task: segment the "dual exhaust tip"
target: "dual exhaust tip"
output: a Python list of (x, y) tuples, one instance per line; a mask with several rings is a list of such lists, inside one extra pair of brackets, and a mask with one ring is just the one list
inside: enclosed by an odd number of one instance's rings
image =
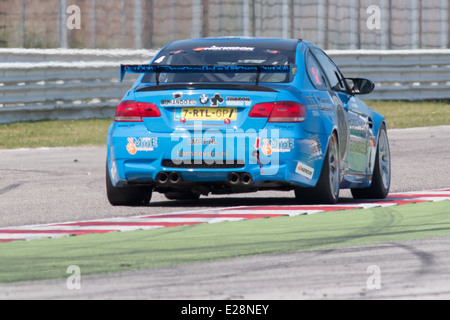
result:
[(162, 184), (176, 184), (182, 181), (182, 179), (179, 173), (175, 172), (171, 172), (169, 173), (165, 172), (161, 172), (157, 175), (156, 179), (157, 183)]
[[(232, 185), (249, 185), (253, 183), (252, 176), (248, 173), (245, 172), (241, 173), (233, 172), (228, 175), (228, 182)], [(181, 175), (176, 172), (160, 172), (155, 179), (158, 184), (175, 184), (179, 183), (183, 181)]]
[(243, 172), (245, 173), (240, 173), (232, 172), (234, 173), (230, 173), (228, 177), (228, 182), (232, 185), (248, 185), (253, 183), (253, 181), (252, 177), (249, 173)]

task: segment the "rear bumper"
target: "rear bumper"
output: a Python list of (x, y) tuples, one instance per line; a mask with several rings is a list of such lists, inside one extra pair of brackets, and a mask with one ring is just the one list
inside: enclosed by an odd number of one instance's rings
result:
[[(176, 132), (172, 134), (150, 133), (142, 125), (121, 125), (113, 124), (108, 135), (108, 143), (107, 162), (113, 186), (120, 187), (131, 185), (144, 185), (152, 187), (157, 191), (164, 192), (183, 189), (197, 189), (212, 193), (241, 192), (269, 189), (292, 189), (297, 186), (314, 187), (318, 181), (328, 140), (328, 136), (308, 133), (300, 130), (277, 131), (275, 136), (270, 132), (258, 132), (235, 133), (231, 136), (217, 137), (204, 132), (195, 137), (195, 132), (188, 136)], [(295, 136), (291, 132), (298, 132)]]

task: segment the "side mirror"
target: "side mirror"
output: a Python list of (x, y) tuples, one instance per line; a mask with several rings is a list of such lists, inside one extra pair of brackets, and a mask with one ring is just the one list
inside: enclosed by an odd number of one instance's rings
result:
[(368, 79), (362, 78), (346, 78), (346, 80), (349, 85), (352, 94), (368, 94), (372, 92), (374, 90), (375, 86), (374, 82)]

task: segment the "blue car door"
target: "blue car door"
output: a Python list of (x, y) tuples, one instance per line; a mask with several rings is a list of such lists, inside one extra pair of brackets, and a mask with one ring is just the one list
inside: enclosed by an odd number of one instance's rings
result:
[(354, 96), (349, 93), (348, 87), (341, 72), (331, 59), (321, 50), (317, 48), (312, 48), (312, 52), (317, 59), (329, 83), (329, 88), (328, 93), (335, 108), (337, 125), (339, 133), (339, 139), (341, 154), (341, 159), (345, 162), (346, 172), (346, 179), (352, 182), (362, 182), (366, 177), (369, 165), (370, 121), (368, 114), (368, 109), (364, 107), (364, 103)]

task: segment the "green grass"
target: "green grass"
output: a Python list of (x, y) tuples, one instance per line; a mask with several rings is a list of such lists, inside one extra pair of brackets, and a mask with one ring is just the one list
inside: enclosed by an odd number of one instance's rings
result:
[(418, 102), (396, 101), (365, 101), (369, 106), (379, 113), (385, 116), (389, 128), (400, 128), (421, 127), (445, 125), (450, 125), (450, 101), (444, 101), (434, 102), (430, 101)]
[[(21, 148), (50, 147), (93, 146), (105, 146), (107, 131), (113, 119), (93, 119), (88, 120), (49, 121), (27, 122), (0, 125), (0, 149)], [(389, 129), (396, 128), (402, 128), (432, 126), (445, 125), (450, 125), (450, 105), (448, 101), (434, 102), (378, 101), (366, 101), (369, 106), (386, 117)]]
[(50, 239), (4, 243), (0, 243), (0, 283), (7, 283), (36, 280), (63, 278), (67, 277), (66, 268), (71, 265), (79, 266), (83, 275), (171, 266), (208, 261), (258, 255), (276, 254), (382, 242), (445, 236), (450, 236), (450, 201), (445, 200), (439, 202), (404, 205), (384, 208), (360, 209), (322, 213), (304, 216), (271, 218), (157, 229), (126, 232), (117, 232)]
[(113, 119), (90, 119), (86, 120), (45, 121), (31, 122), (22, 122), (0, 125), (0, 149), (26, 148), (47, 147), (61, 147), (84, 146), (98, 146), (106, 144), (106, 138), (109, 125), (112, 123)]

